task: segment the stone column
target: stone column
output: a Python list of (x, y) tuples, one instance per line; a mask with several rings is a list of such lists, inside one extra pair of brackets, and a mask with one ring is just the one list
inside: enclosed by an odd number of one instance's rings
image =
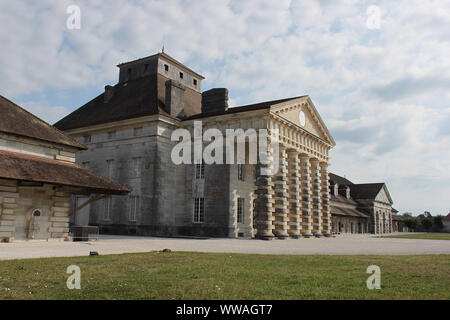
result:
[(279, 161), (279, 170), (274, 179), (275, 198), (275, 219), (274, 223), (275, 227), (274, 232), (275, 236), (280, 239), (285, 239), (289, 236), (287, 232), (288, 226), (288, 201), (287, 178), (287, 157), (286, 150), (284, 146), (280, 144), (279, 147), (280, 154)]
[(13, 241), (15, 232), (15, 222), (16, 218), (15, 213), (15, 209), (17, 209), (18, 205), (17, 201), (19, 197), (19, 194), (17, 188), (17, 181), (0, 180), (0, 239), (7, 239), (7, 241)]
[(293, 150), (288, 150), (288, 160), (289, 164), (288, 169), (288, 176), (289, 204), (288, 211), (289, 209), (288, 219), (289, 217), (288, 228), (288, 233), (291, 238), (298, 239), (301, 235), (301, 209), (300, 200), (301, 202), (300, 193), (300, 175), (299, 156), (297, 151)]
[(69, 232), (69, 222), (70, 218), (69, 216), (71, 199), (69, 193), (61, 192), (56, 192), (53, 198), (53, 205), (51, 209), (52, 211), (52, 216), (49, 220), (51, 223), (51, 227), (49, 228), (50, 238), (63, 238), (67, 236)]
[(329, 201), (330, 203), (329, 186), (329, 177), (327, 168), (329, 164), (325, 162), (321, 162), (320, 164), (321, 172), (320, 170), (321, 184), (321, 195), (322, 215), (321, 213), (322, 219), (322, 234), (327, 237), (330, 237), (332, 232), (332, 218), (330, 210), (330, 206)]
[[(254, 224), (257, 230), (255, 237), (264, 240), (272, 240), (274, 236), (273, 231), (273, 224), (274, 216), (273, 218), (274, 206), (273, 208), (274, 201), (273, 196), (274, 192), (273, 189), (274, 185), (272, 181), (272, 177), (267, 175), (262, 175), (261, 168), (266, 168), (270, 166), (270, 162), (269, 164), (258, 164), (256, 168), (257, 172), (256, 185), (257, 189), (255, 193), (256, 195), (255, 204), (255, 220)], [(270, 147), (266, 151), (268, 155), (268, 160), (272, 162)]]
[(322, 230), (321, 222), (322, 222), (321, 212), (322, 208), (321, 203), (321, 189), (320, 172), (319, 159), (313, 159), (309, 162), (311, 162), (311, 170), (312, 174), (311, 178), (312, 184), (312, 218), (313, 232), (312, 230), (314, 236), (318, 237), (322, 236), (321, 230)]
[(310, 167), (309, 156), (303, 153), (300, 157), (301, 184), (301, 199), (302, 225), (301, 232), (303, 237), (307, 237), (307, 238), (312, 236), (312, 219), (311, 215), (312, 211), (311, 209), (312, 205), (312, 200), (311, 198), (312, 194), (311, 190), (310, 171)]

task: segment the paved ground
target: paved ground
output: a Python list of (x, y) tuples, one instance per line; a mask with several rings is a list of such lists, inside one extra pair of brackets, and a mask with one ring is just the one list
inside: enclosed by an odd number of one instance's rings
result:
[(99, 241), (85, 242), (41, 241), (17, 241), (13, 243), (0, 243), (0, 260), (29, 258), (52, 257), (81, 256), (88, 255), (90, 251), (96, 251), (100, 254), (115, 254), (129, 252), (147, 252), (167, 248), (176, 251), (219, 252), (274, 254), (379, 254), (450, 254), (450, 241), (440, 240), (401, 239), (383, 238), (378, 238), (368, 235), (340, 235), (333, 238), (316, 238), (292, 240), (274, 240), (270, 241), (243, 239), (187, 239), (144, 237), (116, 236), (102, 236)]

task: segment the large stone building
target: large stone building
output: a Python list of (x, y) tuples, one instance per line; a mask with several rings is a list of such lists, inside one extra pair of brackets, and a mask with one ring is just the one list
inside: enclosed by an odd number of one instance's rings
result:
[(75, 164), (75, 153), (87, 148), (79, 143), (2, 96), (0, 97), (0, 239), (10, 241), (14, 239), (58, 239), (65, 238), (69, 232), (70, 208), (72, 195), (83, 195), (94, 200), (105, 194), (125, 195), (129, 192), (127, 188), (102, 177)]
[[(400, 217), (395, 216), (391, 211), (396, 210), (392, 208), (393, 202), (385, 183), (374, 183), (356, 184), (343, 177), (330, 173), (330, 202), (332, 218), (332, 230), (336, 233), (374, 233), (378, 234), (399, 231), (399, 225)], [(393, 217), (396, 222), (394, 226)]]
[[(329, 163), (329, 150), (336, 144), (310, 98), (303, 96), (259, 103), (240, 107), (228, 108), (228, 90), (219, 88), (201, 92), (203, 77), (164, 53), (154, 55), (119, 65), (119, 82), (113, 86), (106, 86), (104, 92), (54, 125), (90, 148), (77, 154), (77, 163), (128, 186), (133, 190), (127, 199), (112, 196), (86, 207), (82, 214), (86, 223), (99, 226), (103, 233), (149, 235), (181, 235), (196, 236), (276, 238), (322, 236), (330, 236), (332, 231), (328, 169)], [(265, 139), (266, 145), (258, 147), (258, 153), (267, 154), (270, 162), (253, 164), (248, 160), (255, 152), (250, 146), (250, 139), (246, 143), (245, 164), (174, 164), (171, 154), (178, 142), (171, 139), (175, 130), (185, 128), (195, 137), (194, 127), (199, 120), (204, 131), (211, 128), (218, 129), (222, 134), (231, 129), (255, 129), (260, 139)], [(265, 170), (279, 162), (279, 170), (274, 174), (266, 174)], [(258, 129), (266, 129), (270, 136), (264, 138)], [(238, 144), (233, 140), (234, 148)]]

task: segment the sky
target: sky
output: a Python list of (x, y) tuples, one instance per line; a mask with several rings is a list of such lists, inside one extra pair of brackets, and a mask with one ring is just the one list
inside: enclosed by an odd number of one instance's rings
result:
[[(0, 93), (50, 123), (55, 122), (103, 92), (105, 84), (114, 85), (118, 80), (117, 64), (160, 52), (163, 44), (167, 53), (204, 76), (203, 88), (224, 87), (229, 88), (231, 105), (236, 106), (306, 94), (310, 96), (337, 144), (331, 152), (330, 171), (346, 177), (356, 183), (385, 182), (394, 201), (394, 207), (401, 212), (446, 214), (450, 209), (450, 1), (427, 1), (279, 0), (222, 0), (70, 1), (62, 0), (16, 1), (0, 0)], [(80, 9), (80, 28), (74, 28), (73, 11), (67, 11), (72, 4)]]

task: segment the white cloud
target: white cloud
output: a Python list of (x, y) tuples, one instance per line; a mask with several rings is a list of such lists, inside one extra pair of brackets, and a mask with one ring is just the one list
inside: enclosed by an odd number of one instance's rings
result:
[[(332, 169), (356, 181), (386, 181), (399, 210), (447, 212), (449, 206), (444, 191), (448, 191), (450, 148), (450, 95), (447, 91), (450, 47), (450, 9), (447, 1), (375, 1), (382, 13), (380, 29), (370, 30), (366, 27), (366, 8), (374, 3), (353, 0), (337, 1), (208, 0), (98, 1), (45, 1), (36, 2), (26, 1), (0, 1), (0, 39), (3, 43), (0, 58), (2, 94), (13, 100), (22, 101), (34, 112), (51, 122), (68, 112), (69, 100), (66, 106), (52, 107), (49, 98), (32, 101), (21, 96), (32, 93), (44, 94), (50, 90), (67, 90), (89, 86), (98, 87), (116, 82), (117, 76), (116, 63), (152, 54), (161, 49), (163, 41), (167, 52), (207, 77), (204, 88), (229, 87), (231, 104), (236, 105), (305, 94), (310, 94), (338, 144), (332, 155)], [(66, 25), (68, 4), (80, 5), (82, 17), (81, 30), (67, 30)]]

